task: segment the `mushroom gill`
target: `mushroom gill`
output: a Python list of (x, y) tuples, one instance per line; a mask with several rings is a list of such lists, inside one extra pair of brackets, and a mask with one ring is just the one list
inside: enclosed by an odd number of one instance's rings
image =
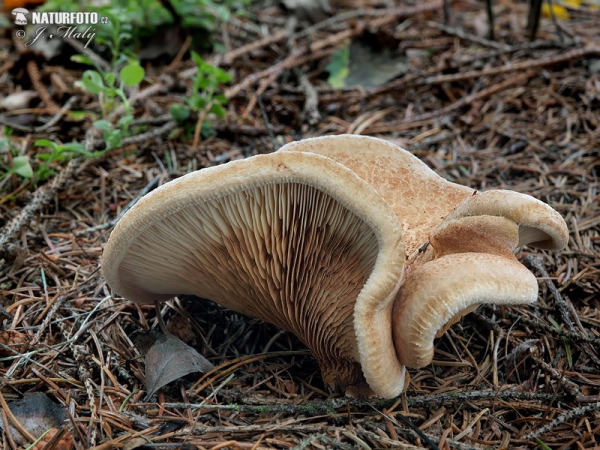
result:
[[(393, 213), (377, 193), (348, 169), (324, 157), (291, 152), (260, 156), (189, 174), (165, 185), (146, 196), (124, 216), (111, 235), (103, 254), (102, 265), (106, 280), (113, 290), (129, 299), (144, 303), (167, 299), (180, 294), (190, 294), (212, 300), (233, 310), (259, 318), (294, 333), (307, 345), (320, 365), (325, 383), (338, 389), (361, 384), (366, 376), (371, 389), (383, 396), (397, 395), (404, 387), (404, 368), (398, 364), (393, 351), (390, 317), (393, 299), (402, 277), (404, 258), (402, 231)], [(382, 327), (365, 327), (355, 331), (355, 310), (377, 323), (387, 323)], [(359, 347), (360, 340), (376, 343), (370, 351), (362, 354)], [(380, 371), (379, 362), (393, 360), (385, 374)]]

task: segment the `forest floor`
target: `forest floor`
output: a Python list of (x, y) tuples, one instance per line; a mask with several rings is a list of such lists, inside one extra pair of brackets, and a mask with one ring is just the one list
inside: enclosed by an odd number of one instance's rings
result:
[[(495, 2), (495, 39), (489, 39), (484, 2), (468, 0), (453, 3), (446, 26), (439, 2), (419, 2), (389, 8), (338, 10), (321, 22), (292, 27), (276, 6), (231, 20), (214, 35), (220, 52), (200, 53), (207, 62), (232, 74), (231, 80), (216, 87), (225, 98), (212, 97), (186, 120), (176, 122), (168, 109), (189, 99), (199, 66), (188, 55), (193, 39), (160, 44), (182, 50), (160, 59), (146, 56), (144, 81), (127, 89), (133, 121), (112, 150), (105, 151), (102, 131), (91, 126), (99, 117), (114, 123), (124, 108), (107, 111), (106, 98), (79, 88), (85, 67), (62, 57), (45, 58), (13, 38), (16, 28), (5, 28), (0, 36), (0, 99), (26, 90), (1, 112), (0, 169), (21, 168), (0, 179), (0, 401), (2, 422), (36, 421), (59, 431), (49, 447), (86, 449), (137, 448), (260, 448), (599, 449), (600, 439), (600, 10), (592, 2), (555, 10), (555, 20), (543, 17), (536, 41), (529, 42), (525, 28), (529, 6), (524, 2)], [(302, 138), (345, 133), (385, 138), (411, 151), (444, 178), (477, 189), (510, 189), (531, 195), (553, 206), (565, 219), (571, 235), (566, 250), (545, 251), (524, 247), (517, 255), (539, 279), (539, 300), (529, 307), (483, 307), (465, 317), (438, 340), (433, 364), (410, 372), (411, 381), (406, 393), (392, 400), (350, 398), (325, 388), (316, 361), (294, 335), (205, 301), (179, 297), (160, 309), (169, 329), (217, 366), (212, 372), (187, 374), (146, 400), (144, 355), (158, 326), (155, 308), (112, 297), (99, 268), (100, 256), (116, 220), (136, 200), (155, 187), (193, 170), (275, 150), (284, 143)], [(0, 448), (29, 447), (40, 432), (19, 437), (20, 424), (1, 434)], [(109, 66), (101, 52), (67, 43), (62, 50)], [(41, 138), (58, 144), (48, 165), (35, 142)], [(81, 156), (60, 145), (73, 142), (88, 152)], [(342, 50), (351, 39), (356, 45), (349, 55)], [(351, 73), (336, 87), (330, 86), (347, 72)], [(208, 110), (217, 102), (225, 111)]]

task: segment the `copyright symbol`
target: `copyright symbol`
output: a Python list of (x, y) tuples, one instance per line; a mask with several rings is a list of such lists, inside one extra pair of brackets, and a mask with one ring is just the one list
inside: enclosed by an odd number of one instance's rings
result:
[(15, 34), (16, 37), (20, 39), (24, 38), (26, 34), (24, 30), (17, 30)]

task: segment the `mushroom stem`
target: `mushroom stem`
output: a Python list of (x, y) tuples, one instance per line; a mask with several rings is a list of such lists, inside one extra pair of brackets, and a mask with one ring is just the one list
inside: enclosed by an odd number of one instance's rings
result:
[(447, 323), (467, 313), (480, 303), (503, 304), (521, 304), (534, 302), (537, 298), (538, 287), (536, 277), (516, 260), (492, 254), (472, 253), (460, 253), (447, 255), (424, 264), (413, 271), (406, 279), (396, 298), (393, 310), (393, 338), (397, 356), (400, 363), (408, 367), (417, 368), (424, 367), (432, 361), (434, 351), (433, 342), (438, 332), (444, 328)]

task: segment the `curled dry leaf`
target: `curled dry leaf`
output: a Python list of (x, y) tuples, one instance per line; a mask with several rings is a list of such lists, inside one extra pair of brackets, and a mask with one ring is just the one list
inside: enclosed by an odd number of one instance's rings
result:
[(145, 361), (146, 365), (146, 386), (148, 391), (147, 398), (149, 398), (153, 395), (161, 388), (167, 384), (190, 373), (199, 372), (204, 373), (210, 370), (214, 367), (207, 359), (200, 355), (197, 351), (180, 340), (174, 335), (167, 333), (156, 341), (147, 353)]

